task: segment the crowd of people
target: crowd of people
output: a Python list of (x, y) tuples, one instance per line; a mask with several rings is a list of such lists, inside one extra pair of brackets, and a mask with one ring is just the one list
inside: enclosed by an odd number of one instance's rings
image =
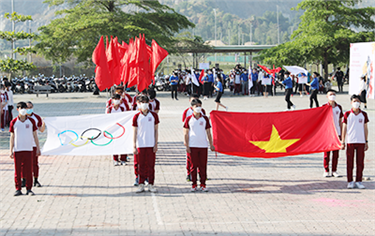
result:
[[(186, 71), (185, 76), (190, 78), (190, 83), (186, 83), (181, 92), (185, 91), (190, 96), (189, 105), (182, 114), (184, 144), (186, 148), (186, 160), (187, 180), (192, 182), (191, 191), (209, 191), (206, 185), (207, 175), (207, 165), (208, 147), (211, 151), (215, 150), (212, 139), (210, 120), (202, 106), (201, 96), (205, 100), (216, 94), (217, 111), (220, 106), (228, 110), (228, 107), (223, 105), (220, 100), (225, 88), (229, 89), (233, 96), (242, 94), (252, 96), (257, 93), (265, 96), (274, 95), (277, 84), (285, 90), (285, 98), (288, 110), (295, 109), (295, 105), (291, 102), (296, 77), (300, 94), (305, 93), (310, 95), (310, 107), (319, 106), (317, 96), (321, 83), (319, 74), (314, 72), (311, 77), (311, 81), (305, 84), (298, 84), (298, 75), (294, 77), (287, 71), (282, 71), (276, 76), (269, 75), (261, 70), (253, 69), (249, 74), (247, 70), (237, 65), (231, 72), (226, 84), (225, 76), (220, 69), (208, 69), (202, 77), (198, 71)], [(149, 192), (158, 192), (154, 185), (155, 179), (155, 160), (158, 149), (158, 125), (160, 121), (158, 115), (161, 106), (160, 102), (156, 97), (156, 91), (152, 89), (137, 92), (135, 96), (130, 96), (122, 86), (117, 86), (114, 90), (113, 96), (107, 101), (105, 113), (118, 113), (132, 110), (137, 112), (133, 118), (133, 151), (135, 180), (134, 185), (138, 186), (137, 193), (144, 192), (147, 185)], [(14, 196), (22, 195), (21, 188), (26, 187), (27, 195), (33, 195), (32, 186), (40, 187), (38, 158), (40, 150), (37, 130), (44, 132), (45, 124), (39, 115), (34, 113), (32, 102), (21, 102), (17, 103), (18, 116), (12, 120), (11, 112), (13, 104), (13, 97), (5, 80), (1, 86), (1, 120), (2, 130), (5, 125), (9, 125), (10, 139), (10, 157), (14, 159), (15, 167), (15, 181), (16, 191)], [(328, 102), (322, 106), (331, 106), (335, 125), (338, 136), (342, 144), (342, 150), (346, 149), (347, 161), (347, 172), (348, 188), (366, 188), (362, 183), (362, 175), (364, 167), (364, 154), (368, 147), (368, 129), (367, 124), (369, 120), (366, 112), (362, 111), (360, 107), (364, 95), (354, 95), (350, 98), (352, 109), (344, 113), (341, 105), (336, 102), (336, 91), (330, 89), (326, 91)], [(337, 171), (339, 151), (335, 149), (332, 153), (332, 161), (330, 152), (324, 153), (324, 177), (341, 177)], [(129, 162), (127, 153), (119, 153), (113, 156), (113, 166), (125, 165)], [(180, 84), (180, 76), (177, 72), (170, 80), (172, 87), (172, 99), (177, 99), (177, 91)], [(193, 75), (198, 80), (202, 81), (203, 86), (197, 86), (193, 81)], [(354, 157), (357, 167), (356, 178), (353, 182)], [(200, 188), (198, 188), (198, 173), (200, 177)], [(330, 160), (332, 163), (330, 170), (329, 166)], [(281, 74), (285, 78), (280, 78)]]

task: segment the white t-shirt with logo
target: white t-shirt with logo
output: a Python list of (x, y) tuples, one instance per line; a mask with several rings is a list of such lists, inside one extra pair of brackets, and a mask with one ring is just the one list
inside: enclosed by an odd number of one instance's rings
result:
[[(342, 109), (341, 105), (340, 105), (336, 103), (335, 107), (332, 107), (333, 117), (334, 122), (335, 126), (338, 136), (342, 135), (341, 134), (340, 121), (342, 119), (343, 115)], [(329, 105), (331, 104), (327, 103), (322, 106), (331, 106)]]
[(137, 148), (154, 147), (155, 145), (155, 125), (159, 124), (159, 119), (157, 113), (150, 111), (145, 115), (141, 112), (137, 113), (133, 118), (133, 127), (137, 127), (137, 143), (136, 141)]
[(364, 124), (368, 123), (369, 121), (368, 117), (366, 112), (360, 110), (358, 114), (355, 114), (353, 110), (352, 110), (345, 112), (344, 116), (343, 121), (347, 126), (346, 144), (362, 143), (365, 144), (366, 142), (364, 128)]
[(37, 127), (34, 120), (30, 118), (26, 117), (25, 121), (22, 122), (19, 118), (20, 117), (17, 117), (12, 120), (10, 124), (10, 128), (9, 132), (13, 133), (14, 135), (14, 146), (13, 150), (14, 152), (27, 151), (33, 151), (34, 141), (34, 139), (33, 132), (37, 130)]
[(188, 117), (187, 117), (184, 124), (184, 128), (189, 129), (189, 147), (202, 148), (206, 148), (208, 147), (208, 143), (206, 129), (207, 129), (211, 128), (208, 117), (204, 115), (200, 114), (200, 117), (197, 119), (194, 115), (194, 114)]

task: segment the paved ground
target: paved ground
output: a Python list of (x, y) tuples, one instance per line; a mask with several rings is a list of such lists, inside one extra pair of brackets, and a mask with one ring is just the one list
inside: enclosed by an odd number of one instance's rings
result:
[[(372, 179), (363, 183), (368, 187), (364, 190), (346, 190), (345, 165), (345, 153), (340, 151), (339, 172), (345, 176), (341, 178), (323, 178), (322, 153), (318, 154), (272, 159), (249, 159), (223, 155), (210, 153), (208, 167), (208, 193), (189, 193), (190, 184), (185, 181), (185, 161), (182, 132), (181, 113), (188, 105), (187, 99), (181, 96), (179, 101), (172, 101), (167, 93), (160, 93), (159, 97), (161, 101), (160, 124), (160, 142), (156, 165), (156, 184), (160, 193), (154, 194), (148, 193), (136, 194), (132, 184), (134, 180), (132, 162), (129, 166), (113, 167), (110, 156), (83, 157), (79, 156), (40, 156), (40, 181), (44, 187), (34, 189), (36, 195), (32, 197), (26, 196), (14, 197), (13, 162), (8, 156), (8, 133), (0, 133), (0, 176), (1, 184), (0, 235), (181, 235), (362, 235), (375, 235), (375, 128), (375, 100), (369, 101), (370, 133), (369, 141), (370, 149), (366, 154), (364, 175)], [(105, 94), (100, 97), (96, 97), (88, 94), (53, 94), (47, 99), (43, 95), (38, 98), (33, 95), (15, 95), (15, 102), (30, 100), (34, 102), (36, 112), (44, 117), (53, 116), (95, 114), (104, 112)], [(267, 98), (257, 97), (225, 97), (221, 100), (233, 111), (279, 111), (285, 109), (285, 102), (281, 95)], [(308, 108), (308, 97), (295, 96), (291, 99), (300, 108)], [(350, 106), (348, 94), (338, 95), (337, 101), (347, 110)], [(209, 111), (215, 106), (211, 98), (202, 105)], [(324, 95), (319, 95), (320, 103), (326, 102)], [(47, 137), (40, 135), (42, 142)]]

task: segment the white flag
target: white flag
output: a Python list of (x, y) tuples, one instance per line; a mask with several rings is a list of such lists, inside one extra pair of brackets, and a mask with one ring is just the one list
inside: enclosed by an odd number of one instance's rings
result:
[(195, 72), (194, 74), (192, 67), (191, 70), (192, 82), (197, 86), (199, 86), (199, 82), (197, 78), (196, 77)]
[(125, 154), (129, 154), (133, 152), (133, 133), (132, 120), (137, 111), (128, 111), (119, 113), (111, 114), (92, 115), (80, 116), (48, 117), (44, 119), (47, 127), (47, 139), (42, 150), (42, 155), (78, 155), (87, 156), (102, 155)]
[(307, 76), (308, 72), (306, 69), (305, 69), (301, 67), (297, 66), (282, 66), (285, 68), (293, 75), (296, 75), (300, 73), (305, 73)]
[[(251, 91), (249, 90), (253, 87), (253, 83), (251, 74), (252, 72), (251, 65), (249, 65), (249, 72), (248, 70), (249, 80), (248, 78), (249, 81), (248, 86), (248, 90)], [(249, 97), (251, 95), (250, 92), (249, 93)]]

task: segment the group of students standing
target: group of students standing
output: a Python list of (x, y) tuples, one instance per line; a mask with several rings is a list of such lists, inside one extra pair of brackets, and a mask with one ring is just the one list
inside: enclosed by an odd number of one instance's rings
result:
[(12, 112), (13, 108), (13, 92), (11, 89), (11, 85), (8, 80), (7, 78), (3, 78), (3, 80), (1, 84), (0, 85), (0, 132), (6, 131), (5, 130), (5, 126), (9, 126), (10, 122), (13, 118)]

